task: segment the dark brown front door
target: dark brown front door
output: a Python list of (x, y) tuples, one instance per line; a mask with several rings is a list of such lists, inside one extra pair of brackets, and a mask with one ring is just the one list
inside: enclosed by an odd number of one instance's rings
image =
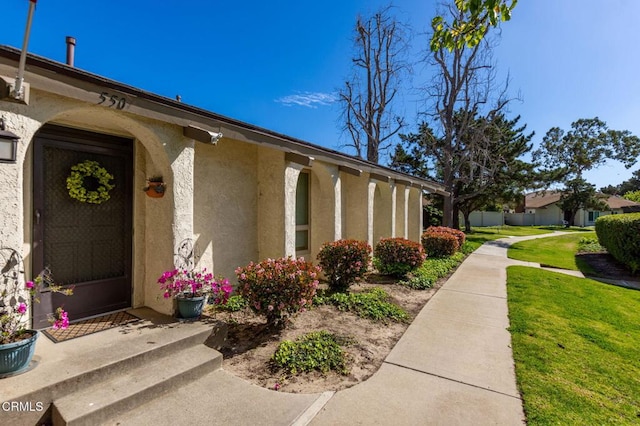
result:
[[(133, 140), (124, 138), (49, 125), (43, 127), (34, 138), (33, 190), (34, 194), (33, 227), (33, 276), (48, 267), (56, 283), (74, 287), (74, 294), (70, 297), (45, 291), (40, 294), (41, 303), (34, 303), (34, 328), (48, 327), (47, 317), (60, 305), (68, 312), (71, 321), (131, 306), (132, 282), (131, 278), (132, 240), (132, 160)], [(96, 161), (114, 177), (109, 199), (99, 204), (82, 202), (70, 197), (66, 182), (73, 166), (86, 160)]]

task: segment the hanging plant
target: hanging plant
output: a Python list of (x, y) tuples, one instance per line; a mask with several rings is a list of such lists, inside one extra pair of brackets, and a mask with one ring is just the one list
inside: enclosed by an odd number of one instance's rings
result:
[(115, 187), (111, 182), (114, 178), (105, 168), (101, 167), (97, 161), (86, 160), (71, 167), (71, 172), (66, 181), (70, 197), (84, 203), (100, 204), (110, 199), (109, 191)]

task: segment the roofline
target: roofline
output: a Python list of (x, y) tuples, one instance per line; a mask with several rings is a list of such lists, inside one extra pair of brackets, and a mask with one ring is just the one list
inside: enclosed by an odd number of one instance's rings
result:
[[(383, 174), (400, 181), (410, 182), (413, 186), (420, 187), (440, 195), (450, 195), (440, 183), (408, 174), (341, 152), (314, 144), (219, 114), (143, 90), (49, 59), (29, 53), (27, 57), (27, 73), (37, 75), (63, 83), (72, 80), (108, 88), (130, 96), (134, 99), (136, 104), (129, 111), (140, 114), (142, 109), (154, 112), (153, 117), (167, 122), (167, 116), (172, 116), (170, 122), (187, 126), (195, 122), (203, 126), (213, 128), (226, 127), (225, 135), (251, 143), (266, 144), (281, 150), (309, 156), (342, 166), (353, 168), (379, 175)], [(21, 50), (5, 45), (0, 45), (0, 58), (5, 58), (18, 63)], [(49, 71), (44, 73), (40, 70)]]

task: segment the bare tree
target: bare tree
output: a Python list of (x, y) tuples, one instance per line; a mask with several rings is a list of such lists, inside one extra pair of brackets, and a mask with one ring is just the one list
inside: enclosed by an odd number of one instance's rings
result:
[[(430, 52), (430, 62), (437, 71), (427, 91), (429, 98), (433, 103), (429, 116), (439, 137), (437, 145), (430, 150), (433, 161), (437, 168), (439, 176), (450, 195), (444, 197), (443, 212), (443, 226), (458, 227), (457, 212), (457, 205), (465, 200), (477, 194), (466, 194), (457, 198), (456, 188), (473, 184), (479, 194), (492, 184), (492, 179), (485, 179), (486, 176), (494, 176), (496, 170), (503, 166), (505, 160), (493, 150), (494, 137), (487, 137), (500, 128), (498, 121), (502, 119), (505, 107), (511, 101), (507, 98), (508, 80), (501, 84), (496, 83), (496, 70), (492, 60), (492, 42), (487, 37), (490, 26), (481, 27), (481, 33), (476, 44), (457, 43), (455, 37), (464, 37), (464, 34), (454, 36), (454, 42), (448, 46), (442, 45)], [(464, 22), (470, 20), (469, 11), (449, 4), (446, 10), (449, 19), (453, 22)]]
[(362, 158), (366, 149), (366, 160), (378, 163), (379, 153), (390, 146), (389, 139), (396, 134), (405, 125), (403, 117), (394, 114), (392, 107), (402, 80), (409, 70), (409, 64), (404, 60), (407, 47), (407, 29), (391, 15), (391, 7), (387, 6), (367, 19), (358, 16), (355, 28), (355, 44), (356, 54), (353, 60), (353, 75), (339, 92), (339, 99), (342, 105), (343, 130), (349, 133), (352, 142), (346, 145), (354, 147), (358, 156)]

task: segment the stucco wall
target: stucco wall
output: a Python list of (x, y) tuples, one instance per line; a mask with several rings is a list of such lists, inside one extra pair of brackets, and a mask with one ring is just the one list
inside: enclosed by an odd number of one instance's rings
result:
[(284, 153), (264, 147), (257, 147), (257, 186), (258, 190), (257, 213), (258, 255), (258, 260), (269, 258), (277, 258), (284, 255), (284, 187), (284, 176), (285, 162)]
[(310, 225), (311, 229), (310, 252), (307, 260), (315, 262), (321, 245), (326, 242), (334, 241), (335, 237), (336, 221), (334, 183), (334, 179), (338, 171), (337, 167), (315, 161), (311, 173), (311, 211)]
[(365, 173), (360, 178), (346, 173), (342, 173), (343, 202), (344, 210), (343, 233), (343, 238), (346, 238), (367, 241), (367, 208), (368, 178)]
[(422, 193), (421, 189), (412, 187), (410, 190), (408, 204), (408, 239), (415, 241), (420, 241), (423, 226), (422, 221)]
[(201, 254), (201, 262), (212, 266), (215, 274), (224, 276), (235, 282), (235, 269), (258, 259), (258, 181), (257, 176), (258, 150), (257, 146), (223, 138), (216, 146), (197, 143), (195, 161), (194, 209), (194, 233), (197, 238), (197, 248)]

